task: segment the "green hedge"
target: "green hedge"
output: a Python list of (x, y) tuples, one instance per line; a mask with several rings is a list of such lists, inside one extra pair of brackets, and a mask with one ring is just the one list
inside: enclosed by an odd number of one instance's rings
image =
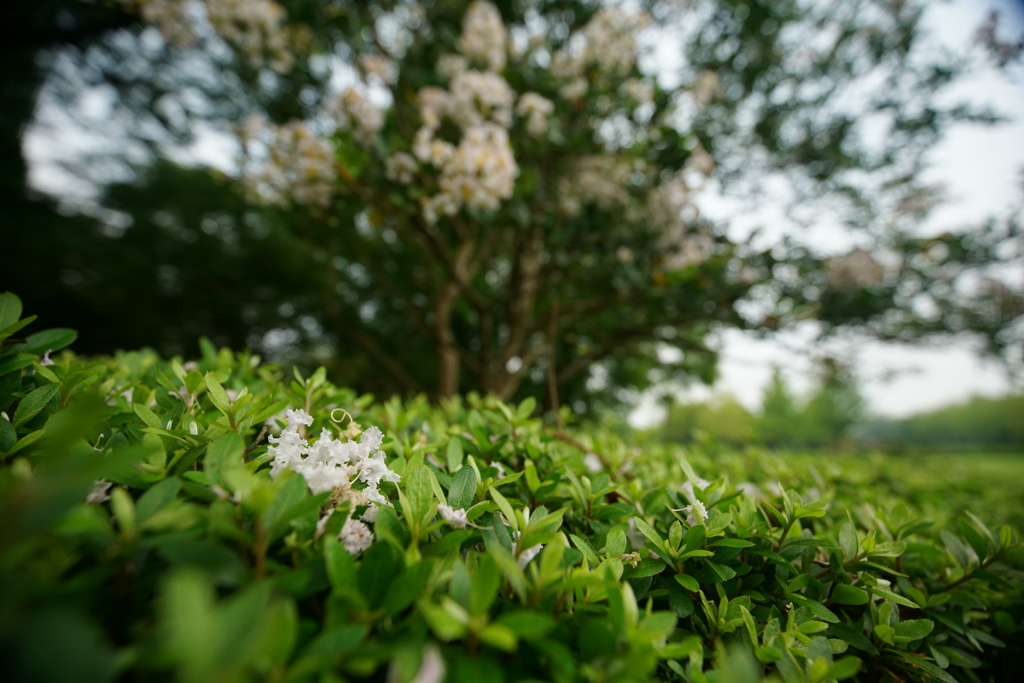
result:
[(562, 433), (538, 419), (533, 402), (513, 406), (475, 395), (436, 406), (423, 400), (378, 402), (327, 382), (323, 372), (293, 377), (251, 355), (201, 344), (203, 357), (195, 362), (165, 361), (147, 350), (94, 359), (54, 353), (75, 339), (70, 330), (45, 331), (17, 341), (21, 303), (9, 293), (0, 298), (0, 660), (6, 680), (341, 681), (754, 681), (769, 675), (785, 681), (993, 680), (1021, 665), (1022, 551), (1015, 535), (984, 507), (953, 517), (966, 503), (956, 491), (899, 486), (869, 463), (789, 461), (753, 451), (716, 455), (630, 440), (599, 426)]

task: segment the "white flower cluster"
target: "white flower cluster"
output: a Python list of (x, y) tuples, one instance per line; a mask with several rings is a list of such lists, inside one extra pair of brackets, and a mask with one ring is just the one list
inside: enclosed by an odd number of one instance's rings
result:
[(258, 156), (250, 155), (244, 160), (243, 181), (256, 201), (263, 204), (287, 205), (291, 200), (314, 206), (327, 206), (331, 201), (337, 178), (333, 151), (329, 144), (312, 133), (305, 123), (296, 120), (283, 125), (269, 125), (261, 116), (252, 116), (246, 123), (242, 133), (243, 143), (251, 149), (261, 146), (265, 154)]
[[(421, 89), (418, 94), (422, 126), (415, 135), (411, 151), (418, 161), (437, 169), (440, 193), (422, 200), (423, 217), (430, 223), (436, 222), (441, 215), (455, 215), (463, 206), (496, 211), (503, 199), (511, 198), (518, 169), (507, 134), (517, 94), (496, 71), (504, 66), (507, 37), (497, 10), (489, 2), (477, 1), (472, 4), (466, 18), (460, 46), (464, 56), (446, 55), (439, 60), (438, 69), (450, 76), (449, 89), (432, 86)], [(398, 182), (411, 181), (415, 169), (407, 157), (386, 161), (388, 177)], [(457, 144), (437, 137), (442, 121), (447, 118), (461, 129), (461, 137)], [(482, 59), (492, 71), (468, 70), (466, 57)]]
[(461, 529), (466, 527), (469, 524), (466, 510), (462, 509), (454, 509), (443, 503), (438, 505), (438, 512), (443, 519), (455, 528)]
[(826, 263), (826, 276), (829, 287), (839, 291), (848, 291), (853, 289), (870, 287), (879, 283), (885, 275), (885, 268), (866, 250), (858, 249), (842, 257), (829, 259)]
[(294, 60), (284, 24), (285, 10), (273, 0), (204, 0), (209, 21), (220, 36), (241, 48), (254, 68), (262, 67), (265, 59), (268, 67), (280, 74), (291, 70)]
[[(614, 76), (621, 76), (629, 72), (636, 62), (638, 50), (637, 36), (640, 30), (649, 24), (650, 18), (646, 13), (632, 13), (617, 7), (605, 7), (598, 11), (581, 32), (582, 42), (556, 53), (552, 62), (552, 72), (560, 78), (580, 79), (590, 64), (596, 64), (602, 73)], [(571, 94), (576, 94), (580, 87), (577, 83)], [(569, 94), (563, 93), (568, 99)]]
[(397, 77), (397, 67), (394, 61), (390, 58), (382, 55), (368, 54), (364, 54), (359, 57), (359, 64), (365, 74), (370, 77), (378, 79), (384, 83), (393, 83)]
[(546, 134), (549, 126), (549, 118), (554, 110), (554, 103), (535, 92), (527, 92), (520, 97), (515, 110), (519, 115), (527, 118), (527, 130), (533, 137), (540, 137)]
[(595, 203), (602, 211), (624, 205), (629, 199), (629, 194), (624, 186), (628, 181), (633, 169), (629, 162), (615, 157), (602, 155), (593, 155), (580, 158), (572, 166), (569, 173), (559, 181), (559, 206), (562, 212), (569, 216), (579, 215), (586, 203)]
[(384, 124), (384, 112), (373, 103), (365, 93), (354, 87), (350, 87), (333, 97), (327, 108), (328, 115), (332, 117), (342, 129), (353, 129), (354, 136), (359, 143), (365, 146), (372, 145), (374, 137)]
[(483, 60), (491, 71), (501, 71), (506, 64), (507, 46), (507, 33), (499, 12), (495, 5), (485, 0), (474, 0), (469, 6), (463, 20), (462, 33), (458, 44), (460, 52), (468, 58)]
[[(339, 537), (351, 554), (355, 554), (365, 549), (372, 542), (373, 536), (366, 524), (375, 521), (379, 504), (390, 506), (390, 502), (378, 489), (382, 481), (397, 483), (400, 479), (399, 475), (389, 469), (384, 461), (384, 453), (379, 450), (384, 436), (379, 429), (372, 427), (363, 433), (359, 442), (334, 440), (325, 428), (316, 442), (309, 444), (300, 434), (301, 427), (312, 425), (313, 417), (301, 410), (290, 410), (285, 413), (287, 425), (278, 437), (269, 437), (272, 446), (267, 450), (273, 459), (270, 474), (276, 479), (286, 468), (301, 474), (314, 494), (333, 491), (332, 501), (336, 503), (349, 502), (352, 507), (368, 506), (359, 520), (348, 519)], [(326, 513), (318, 526), (321, 533), (333, 510)], [(361, 491), (352, 487), (358, 481), (366, 485)]]
[(468, 70), (455, 74), (452, 78), (447, 98), (443, 103), (445, 113), (462, 128), (467, 129), (490, 121), (507, 128), (512, 122), (512, 109), (515, 99), (515, 93), (506, 81), (498, 73)]
[(385, 160), (385, 173), (387, 178), (393, 182), (407, 185), (412, 183), (419, 168), (415, 158), (410, 154), (403, 152), (398, 152)]
[(193, 46), (197, 37), (197, 20), (201, 18), (201, 12), (192, 11), (201, 5), (211, 26), (219, 36), (240, 48), (255, 69), (265, 65), (279, 73), (287, 72), (293, 67), (294, 61), (285, 26), (285, 9), (272, 0), (117, 0), (124, 6), (135, 9), (144, 22), (155, 26), (168, 44), (183, 47)]
[[(687, 480), (682, 486), (683, 493), (692, 504), (682, 509), (688, 513), (686, 523), (691, 526), (704, 523), (708, 517), (705, 505), (695, 496), (695, 484)], [(711, 483), (703, 479), (697, 478), (696, 486), (702, 490), (708, 487)]]
[(134, 7), (143, 21), (156, 27), (168, 45), (180, 47), (189, 47), (195, 43), (196, 37), (193, 19), (190, 15), (190, 3), (182, 0), (121, 0), (121, 4)]

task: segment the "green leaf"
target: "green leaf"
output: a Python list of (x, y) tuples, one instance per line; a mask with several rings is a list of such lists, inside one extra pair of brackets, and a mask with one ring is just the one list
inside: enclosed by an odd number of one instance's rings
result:
[(934, 628), (934, 622), (927, 619), (917, 619), (913, 620), (901, 621), (895, 628), (895, 634), (898, 642), (907, 642), (923, 638), (930, 634)]
[(518, 521), (511, 506), (505, 497), (493, 487), (487, 490), (514, 531), (519, 531)]
[(469, 509), (472, 505), (476, 495), (477, 483), (476, 473), (472, 466), (466, 465), (457, 471), (452, 480), (448, 495), (448, 504), (455, 509)]
[(35, 362), (36, 357), (29, 354), (16, 354), (0, 358), (0, 376), (14, 372), (30, 366)]
[[(243, 470), (244, 442), (241, 436), (231, 431), (209, 444), (204, 461), (204, 470), (211, 484), (225, 486), (228, 472)], [(136, 408), (141, 407), (136, 403)]]
[(856, 532), (852, 524), (847, 522), (842, 525), (839, 534), (839, 540), (843, 555), (843, 558), (847, 561), (851, 561), (858, 556), (859, 548), (859, 543)]
[(414, 468), (411, 472), (407, 472), (405, 484), (405, 494), (408, 498), (409, 509), (402, 510), (408, 520), (421, 524), (429, 513), (434, 494), (429, 478), (430, 474), (426, 465), (422, 464)]
[(60, 350), (74, 342), (77, 338), (77, 332), (71, 329), (57, 328), (42, 331), (29, 336), (24, 343), (15, 345), (14, 350), (18, 352), (39, 355)]
[(496, 562), (491, 554), (482, 554), (477, 569), (472, 578), (469, 608), (471, 614), (475, 616), (486, 615), (492, 603), (497, 596), (501, 580), (501, 572)]
[(657, 548), (662, 549), (664, 548), (664, 541), (656, 531), (651, 527), (640, 517), (634, 517), (634, 519), (637, 529), (653, 543)]
[(151, 517), (169, 504), (174, 500), (181, 488), (181, 482), (175, 477), (171, 477), (155, 485), (146, 491), (140, 498), (137, 504), (136, 519), (140, 527)]
[(164, 426), (156, 415), (147, 407), (138, 403), (133, 403), (133, 411), (139, 416), (148, 427), (156, 429), (163, 430)]
[(970, 567), (971, 562), (968, 552), (962, 541), (946, 530), (940, 530), (940, 536), (947, 549), (962, 569), (966, 570)]
[(13, 424), (16, 428), (29, 420), (43, 410), (46, 406), (60, 390), (59, 386), (51, 383), (38, 388), (26, 395), (21, 401), (13, 416)]
[(517, 637), (526, 640), (540, 640), (549, 634), (556, 627), (556, 622), (550, 615), (539, 612), (526, 610), (520, 610), (502, 614), (495, 622), (510, 630)]
[(16, 323), (20, 318), (22, 311), (22, 303), (19, 297), (10, 292), (6, 292), (0, 295), (0, 330), (4, 329)]
[(570, 539), (572, 542), (583, 554), (589, 564), (592, 568), (597, 566), (600, 562), (596, 552), (588, 541), (574, 534), (570, 534)]
[(415, 602), (427, 584), (433, 568), (433, 562), (429, 560), (424, 560), (411, 565), (405, 568), (395, 581), (393, 587), (388, 592), (384, 602), (383, 608), (386, 615), (391, 616), (397, 615)]
[(846, 642), (851, 646), (873, 655), (878, 655), (879, 651), (865, 634), (861, 627), (842, 623), (832, 623), (826, 631), (827, 635), (837, 638)]
[(623, 530), (619, 527), (615, 527), (608, 532), (606, 539), (606, 543), (605, 547), (607, 556), (613, 558), (618, 558), (625, 553), (626, 545), (626, 536)]
[(448, 441), (446, 449), (446, 460), (448, 471), (453, 472), (462, 466), (464, 458), (464, 454), (461, 441), (457, 438), (453, 438)]
[(521, 422), (529, 418), (533, 413), (536, 408), (536, 399), (533, 397), (528, 397), (522, 401), (517, 408), (516, 413), (517, 421)]
[(626, 568), (622, 576), (623, 579), (638, 578), (642, 578), (650, 576), (654, 576), (661, 573), (667, 565), (662, 560), (654, 558), (645, 558), (640, 560), (635, 568)]
[(697, 581), (693, 576), (682, 574), (676, 574), (674, 577), (678, 584), (687, 590), (693, 592), (697, 592), (699, 589), (699, 585)]
[(717, 564), (709, 561), (707, 565), (692, 576), (700, 583), (720, 583), (731, 579), (736, 576), (736, 571), (729, 566)]
[(859, 605), (866, 604), (869, 599), (868, 593), (863, 589), (845, 584), (836, 584), (832, 590), (831, 601), (838, 604), (847, 605)]
[(18, 439), (16, 432), (13, 426), (6, 417), (0, 416), (0, 452), (6, 451), (15, 445)]
[(892, 541), (888, 542), (878, 543), (875, 547), (868, 555), (872, 557), (900, 557), (905, 551), (907, 545), (905, 541)]
[(709, 544), (709, 547), (718, 548), (718, 547), (735, 548), (745, 548), (752, 547), (756, 544), (746, 540), (733, 538), (721, 538)]
[(683, 544), (686, 551), (690, 551), (698, 549), (704, 544), (707, 528), (702, 524), (698, 524), (688, 528), (683, 540)]
[(205, 382), (208, 394), (215, 406), (225, 415), (230, 415), (231, 402), (224, 389), (210, 371), (205, 374)]
[(508, 628), (499, 624), (492, 623), (479, 632), (479, 637), (485, 643), (495, 648), (507, 652), (515, 651), (517, 644), (517, 640), (515, 634)]
[(351, 556), (334, 536), (324, 537), (323, 546), (324, 559), (328, 577), (332, 586), (336, 588), (356, 585), (356, 566)]
[(859, 658), (852, 656), (846, 656), (835, 662), (829, 669), (823, 680), (843, 680), (854, 677), (860, 671), (862, 663)]
[(900, 605), (917, 609), (923, 609), (923, 607), (912, 601), (891, 591), (876, 587), (871, 587), (870, 590), (873, 595), (877, 595)]
[(271, 540), (284, 532), (284, 526), (289, 520), (286, 514), (308, 495), (308, 487), (304, 478), (297, 474), (292, 474), (286, 478), (283, 476), (278, 479), (285, 479), (273, 499), (264, 511), (262, 518), (263, 527), (269, 532)]
[(988, 553), (988, 547), (986, 542), (974, 528), (964, 520), (960, 518), (958, 525), (964, 537), (970, 546), (978, 556), (979, 561), (984, 561)]

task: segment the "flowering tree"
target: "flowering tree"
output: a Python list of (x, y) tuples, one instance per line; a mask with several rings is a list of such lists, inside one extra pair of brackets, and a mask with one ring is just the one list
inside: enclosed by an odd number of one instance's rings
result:
[[(803, 4), (762, 0), (679, 3), (521, 2), (354, 3), (125, 0), (120, 4), (157, 28), (169, 49), (235, 54), (234, 69), (250, 74), (251, 116), (233, 115), (244, 150), (239, 174), (249, 200), (277, 214), (305, 244), (311, 283), (287, 302), (315, 320), (308, 333), (338, 350), (353, 384), (381, 392), (426, 391), (439, 398), (474, 388), (506, 398), (539, 393), (574, 401), (617, 386), (636, 386), (673, 375), (712, 374), (714, 354), (704, 341), (716, 326), (772, 328), (807, 319), (821, 319), (827, 329), (857, 324), (884, 338), (909, 338), (924, 332), (981, 331), (996, 352), (1008, 346), (1022, 311), (1020, 295), (993, 278), (978, 280), (991, 263), (1021, 258), (1012, 226), (925, 238), (914, 231), (933, 205), (935, 191), (919, 183), (925, 153), (953, 120), (992, 120), (989, 112), (936, 104), (941, 87), (955, 79), (958, 64), (919, 47), (920, 5), (879, 0)], [(696, 198), (712, 178), (728, 191), (753, 196), (765, 178), (785, 180), (799, 223), (820, 222), (824, 197), (854, 248), (815, 253), (796, 234), (781, 244), (739, 238), (700, 216)], [(642, 45), (661, 41), (687, 60), (678, 74), (657, 74)], [(997, 306), (986, 293), (995, 286), (1004, 293)]]

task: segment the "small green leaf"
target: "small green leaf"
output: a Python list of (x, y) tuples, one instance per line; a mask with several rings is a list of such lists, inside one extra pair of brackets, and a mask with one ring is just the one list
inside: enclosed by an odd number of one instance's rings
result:
[(19, 297), (11, 292), (6, 292), (0, 295), (0, 329), (6, 328), (16, 323), (20, 318), (22, 311), (22, 303)]
[(133, 408), (134, 412), (139, 416), (148, 427), (155, 429), (163, 430), (164, 426), (152, 410), (142, 404), (134, 403)]
[(898, 641), (907, 642), (925, 637), (931, 633), (934, 628), (934, 622), (927, 619), (917, 619), (913, 620), (901, 621), (895, 628), (895, 635)]
[(958, 525), (964, 537), (977, 556), (980, 561), (985, 561), (988, 551), (988, 547), (986, 542), (974, 528), (964, 520), (960, 518)]
[(210, 371), (205, 374), (205, 382), (208, 394), (215, 406), (221, 412), (225, 415), (229, 415), (231, 407), (231, 403), (224, 389)]
[(676, 574), (674, 577), (678, 584), (687, 590), (693, 592), (697, 592), (699, 589), (699, 585), (696, 579), (689, 575), (681, 574)]
[(155, 485), (146, 491), (140, 498), (137, 505), (136, 518), (137, 523), (141, 526), (151, 517), (169, 504), (174, 500), (181, 488), (181, 482), (175, 477), (171, 477)]
[(634, 517), (634, 519), (637, 529), (653, 543), (657, 548), (662, 549), (664, 548), (664, 541), (657, 532), (640, 517)]
[(645, 558), (640, 560), (635, 568), (626, 568), (622, 576), (623, 579), (638, 578), (642, 578), (659, 574), (663, 571), (666, 565), (662, 560), (654, 558)]
[(570, 539), (572, 542), (580, 551), (584, 556), (591, 567), (596, 567), (600, 562), (595, 551), (588, 541), (574, 534), (570, 534)]
[(446, 461), (448, 472), (454, 472), (461, 467), (464, 459), (464, 454), (461, 441), (457, 438), (451, 438), (448, 442), (446, 449)]
[(888, 590), (876, 587), (869, 588), (873, 595), (877, 595), (900, 605), (917, 609), (924, 609), (920, 605), (906, 598)]
[(626, 545), (626, 536), (623, 530), (619, 527), (615, 527), (608, 532), (606, 539), (606, 543), (605, 547), (607, 556), (611, 558), (618, 558), (625, 553)]
[[(244, 467), (243, 463), (244, 453), (244, 440), (237, 434), (232, 432), (219, 437), (208, 446), (204, 462), (204, 469), (211, 484), (224, 486), (227, 481), (229, 472), (240, 470)], [(141, 407), (136, 403), (136, 408)]]
[(832, 591), (831, 597), (831, 601), (838, 604), (847, 605), (859, 605), (866, 604), (869, 599), (869, 595), (865, 590), (846, 584), (836, 584)]
[(15, 412), (13, 422), (14, 427), (18, 427), (32, 418), (44, 409), (49, 402), (56, 396), (60, 389), (58, 385), (50, 383), (36, 389), (29, 393), (22, 399)]
[(336, 537), (330, 536), (324, 538), (323, 545), (324, 559), (327, 572), (331, 585), (335, 588), (346, 586), (354, 586), (356, 582), (356, 566), (351, 556), (344, 548)]
[(455, 509), (469, 509), (472, 505), (476, 495), (477, 482), (475, 470), (471, 466), (467, 465), (457, 471), (452, 480), (448, 495), (448, 504)]
[(859, 658), (852, 656), (846, 656), (835, 662), (829, 669), (823, 680), (843, 680), (854, 677), (860, 670), (862, 663)]

